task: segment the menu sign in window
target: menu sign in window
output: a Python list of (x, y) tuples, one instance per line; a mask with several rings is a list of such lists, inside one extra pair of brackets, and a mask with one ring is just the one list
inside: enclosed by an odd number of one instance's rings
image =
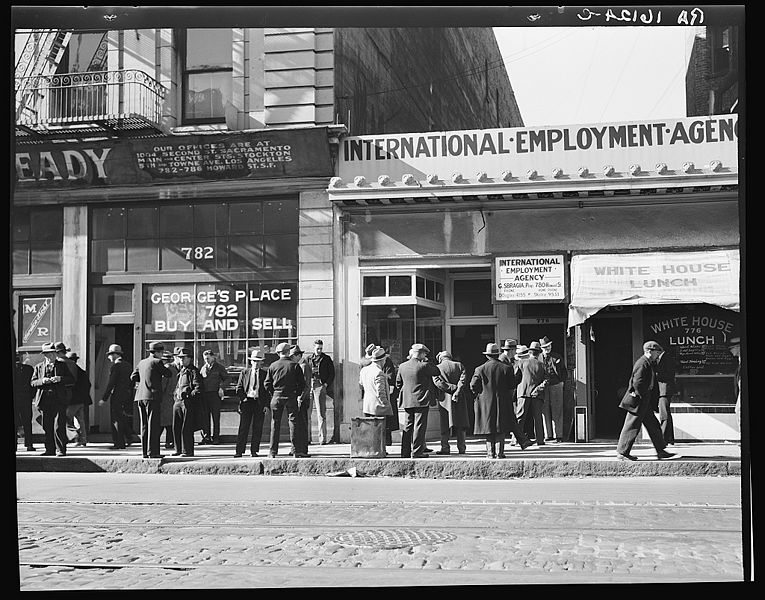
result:
[(644, 340), (656, 340), (674, 358), (677, 375), (697, 375), (730, 374), (735, 372), (737, 362), (726, 346), (731, 338), (738, 336), (738, 314), (712, 305), (702, 304), (690, 305), (664, 305), (646, 306), (643, 313), (644, 329)]
[(565, 299), (565, 265), (564, 254), (548, 255), (495, 257), (495, 301), (561, 301)]

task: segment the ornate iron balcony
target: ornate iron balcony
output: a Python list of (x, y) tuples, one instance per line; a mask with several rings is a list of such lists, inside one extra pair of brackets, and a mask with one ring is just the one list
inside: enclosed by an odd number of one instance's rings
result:
[(136, 69), (112, 71), (99, 71), (48, 76), (16, 77), (16, 118), (17, 132), (48, 134), (68, 125), (94, 128), (101, 131), (120, 130), (147, 130), (162, 131), (161, 122), (163, 100), (167, 92), (166, 88), (144, 72)]

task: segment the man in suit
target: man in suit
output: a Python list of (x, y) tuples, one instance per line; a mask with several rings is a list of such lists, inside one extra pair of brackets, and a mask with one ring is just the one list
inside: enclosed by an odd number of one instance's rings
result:
[(518, 342), (514, 339), (507, 339), (504, 343), (501, 348), (501, 352), (498, 358), (499, 361), (514, 367), (515, 359), (515, 352), (517, 348)]
[(188, 349), (181, 347), (176, 347), (176, 357), (179, 362), (177, 380), (173, 393), (173, 433), (175, 452), (171, 455), (176, 456), (190, 457), (194, 456), (194, 433), (196, 429), (197, 417), (196, 413), (201, 407), (202, 380), (198, 369), (193, 363), (193, 353)]
[(32, 404), (35, 394), (35, 390), (31, 385), (31, 381), (34, 374), (34, 368), (22, 361), (22, 354), (18, 351), (15, 356), (14, 381), (13, 389), (14, 393), (15, 423), (15, 428), (22, 427), (24, 434), (24, 440), (27, 451), (34, 451), (32, 428)]
[(564, 383), (567, 378), (567, 370), (562, 356), (552, 350), (552, 341), (545, 335), (539, 342), (542, 350), (539, 360), (543, 363), (546, 374), (545, 384), (542, 394), (542, 414), (546, 431), (545, 441), (553, 443), (563, 442), (563, 399)]
[(250, 365), (240, 373), (234, 392), (239, 400), (238, 411), (240, 418), (234, 457), (241, 458), (246, 448), (251, 424), (252, 426), (252, 434), (250, 446), (252, 457), (258, 456), (265, 414), (270, 402), (270, 397), (264, 385), (267, 372), (262, 366), (266, 354), (260, 349), (254, 349), (249, 357)]
[(531, 356), (529, 348), (524, 345), (519, 345), (516, 351), (516, 364), (515, 368), (516, 380), (520, 381), (517, 385), (517, 395), (516, 414), (521, 431), (526, 431), (526, 425), (530, 415), (533, 423), (535, 434), (535, 440), (538, 446), (545, 445), (544, 438), (544, 431), (542, 419), (542, 401), (539, 396), (543, 392), (546, 374), (543, 362)]
[(89, 424), (89, 407), (92, 402), (90, 395), (90, 388), (91, 384), (87, 372), (77, 364), (79, 357), (76, 352), (71, 351), (66, 354), (66, 358), (73, 363), (77, 371), (75, 383), (72, 389), (72, 395), (67, 408), (67, 421), (77, 432), (77, 439), (76, 446), (83, 447), (87, 445), (87, 440)]
[(67, 388), (74, 385), (74, 378), (64, 362), (56, 359), (56, 351), (53, 343), (44, 343), (42, 347), (43, 362), (38, 363), (34, 368), (31, 385), (36, 391), (36, 401), (38, 409), (42, 414), (42, 426), (45, 433), (45, 450), (41, 456), (65, 456), (67, 440), (66, 425), (66, 411), (68, 399)]
[(126, 428), (125, 407), (132, 406), (134, 390), (134, 385), (131, 379), (132, 365), (124, 360), (122, 348), (117, 344), (113, 344), (108, 347), (107, 357), (112, 363), (109, 379), (99, 404), (101, 406), (108, 401), (110, 402), (110, 413), (111, 431), (113, 443), (112, 449), (116, 450), (125, 449), (130, 442), (130, 434)]
[[(296, 444), (299, 442), (299, 447), (291, 447), (291, 454), (298, 457), (309, 457), (308, 446), (310, 435), (310, 414), (312, 386), (306, 385), (301, 395), (298, 396), (298, 416), (297, 421), (298, 431), (295, 437)], [(289, 357), (302, 369), (305, 381), (308, 382), (312, 380), (312, 367), (299, 345), (291, 346)]]
[(667, 445), (674, 445), (674, 430), (672, 417), (670, 407), (672, 397), (675, 393), (676, 387), (674, 362), (672, 358), (666, 351), (662, 351), (659, 356), (656, 363), (656, 373), (658, 388), (658, 406), (653, 407), (654, 411), (659, 413), (659, 421), (664, 440)]
[(449, 390), (449, 386), (445, 384), (437, 367), (433, 364), (427, 361), (427, 355), (430, 351), (425, 345), (417, 343), (410, 348), (409, 360), (400, 364), (396, 379), (396, 387), (399, 391), (398, 405), (404, 408), (406, 415), (406, 419), (402, 433), (401, 448), (401, 458), (427, 458), (425, 443), (429, 406), (437, 404), (437, 389)]
[(659, 459), (669, 459), (676, 458), (677, 454), (665, 451), (666, 446), (659, 423), (654, 415), (653, 408), (658, 396), (658, 389), (655, 364), (663, 349), (656, 341), (646, 341), (643, 346), (643, 353), (634, 364), (630, 382), (626, 393), (620, 404), (620, 408), (626, 411), (625, 421), (618, 441), (616, 453), (619, 460), (628, 461), (636, 461), (638, 457), (632, 456), (630, 452), (642, 425), (646, 427)]
[(138, 404), (140, 416), (142, 453), (144, 458), (161, 458), (160, 448), (161, 424), (161, 410), (163, 387), (163, 378), (171, 378), (173, 374), (165, 365), (162, 359), (164, 345), (159, 342), (151, 342), (148, 349), (149, 355), (140, 361), (131, 375), (131, 381), (138, 384), (135, 396), (135, 400)]
[(286, 409), (289, 421), (289, 433), (291, 445), (295, 447), (296, 436), (299, 432), (297, 421), (298, 417), (298, 398), (302, 393), (307, 383), (303, 374), (303, 370), (289, 358), (290, 344), (283, 342), (275, 347), (279, 358), (268, 367), (265, 383), (265, 387), (271, 397), (270, 404), (272, 416), (269, 452), (268, 457), (273, 459), (278, 455), (281, 419)]
[(442, 378), (450, 387), (448, 392), (438, 389), (438, 396), (441, 442), (441, 448), (435, 454), (444, 455), (450, 455), (449, 437), (452, 432), (456, 438), (457, 449), (459, 454), (466, 454), (466, 433), (469, 426), (468, 403), (470, 396), (466, 379), (466, 372), (462, 363), (454, 360), (448, 351), (442, 351), (437, 354), (436, 358)]
[[(470, 389), (476, 397), (474, 406), (475, 411), (474, 434), (486, 436), (487, 458), (505, 458), (504, 449), (506, 432), (512, 432), (524, 451), (530, 444), (516, 418), (512, 403), (512, 388), (517, 381), (513, 368), (498, 359), (500, 350), (497, 344), (489, 343), (483, 353), (487, 358), (486, 362), (476, 367), (470, 383)], [(522, 346), (524, 353), (528, 354), (526, 347)]]

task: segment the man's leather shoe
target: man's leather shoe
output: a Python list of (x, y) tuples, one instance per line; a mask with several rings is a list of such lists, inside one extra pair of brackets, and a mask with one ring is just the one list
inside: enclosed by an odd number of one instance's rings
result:
[(532, 443), (534, 442), (528, 442), (524, 445), (521, 445), (521, 450), (533, 449), (534, 444)]
[(460, 454), (464, 454), (462, 455), (466, 454), (466, 449), (462, 449), (457, 452)]
[(412, 455), (412, 458), (428, 458), (429, 456), (430, 455), (425, 452), (427, 451), (424, 451), (420, 454), (418, 454)]
[(56, 456), (61, 457), (66, 456), (66, 453), (64, 452), (56, 452)]
[(57, 454), (54, 452), (46, 452), (48, 451), (41, 453), (40, 456), (54, 456)]
[(268, 458), (276, 458), (277, 455), (272, 453), (269, 453), (268, 456)]
[(234, 458), (241, 458), (242, 456), (242, 454), (240, 453), (236, 453), (235, 455), (234, 453)]
[(423, 453), (430, 453), (434, 451), (430, 448), (426, 447), (425, 449), (424, 447)]
[(637, 461), (638, 459), (637, 457), (630, 454), (625, 454), (617, 453), (617, 459), (621, 461)]
[(675, 453), (668, 452), (664, 450), (657, 452), (657, 456), (659, 460), (669, 460), (679, 458), (679, 455)]
[(172, 456), (180, 456), (183, 454), (179, 452), (175, 452), (170, 455)]
[(303, 453), (297, 453), (293, 456), (295, 456), (295, 458), (306, 458), (310, 455)]
[(252, 458), (253, 457), (257, 457), (259, 456), (257, 452), (252, 452), (254, 453), (251, 453)]
[(502, 459), (506, 458), (506, 455), (503, 453), (499, 454), (497, 456), (498, 459)]
[(160, 454), (155, 454), (157, 455), (149, 455), (149, 458), (161, 458), (164, 456)]
[(450, 454), (450, 450), (438, 450), (440, 451), (436, 451), (435, 454), (440, 455), (448, 455)]

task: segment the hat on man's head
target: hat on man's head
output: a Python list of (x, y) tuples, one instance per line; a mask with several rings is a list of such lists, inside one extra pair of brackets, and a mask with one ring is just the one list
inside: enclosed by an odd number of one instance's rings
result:
[(54, 348), (56, 352), (66, 352), (69, 350), (63, 342), (57, 342), (54, 344)]
[(495, 343), (488, 343), (486, 347), (486, 350), (482, 353), (489, 356), (495, 356), (500, 354), (500, 350), (499, 346)]
[(148, 351), (152, 353), (157, 352), (163, 351), (164, 349), (164, 345), (160, 342), (151, 342), (148, 347)]
[(123, 352), (121, 346), (117, 344), (111, 344), (108, 349), (107, 356), (112, 354), (116, 354), (123, 355)]
[(552, 341), (546, 336), (545, 336), (539, 340), (539, 344), (540, 344), (542, 348), (552, 345)]
[(654, 341), (648, 341), (643, 344), (643, 350), (644, 352), (650, 350), (663, 351), (663, 349), (661, 345)]
[(529, 345), (529, 350), (540, 351), (541, 351), (541, 346), (539, 342), (537, 341), (532, 341)]
[(259, 349), (254, 349), (251, 353), (249, 360), (254, 362), (255, 361), (263, 361), (265, 358), (265, 354), (263, 350)]
[(41, 351), (44, 352), (54, 352), (56, 351), (55, 346), (53, 343), (44, 343), (43, 345), (42, 343)]
[(75, 361), (79, 359), (79, 357), (75, 351), (69, 351), (68, 353), (67, 351), (66, 358), (67, 358)]
[(275, 351), (280, 354), (289, 352), (291, 346), (287, 342), (284, 342), (280, 343), (276, 346)]
[(740, 346), (741, 342), (740, 337), (733, 337), (727, 342), (727, 346), (730, 347), (738, 345)]
[(516, 357), (523, 358), (528, 356), (529, 354), (529, 349), (527, 346), (523, 345), (519, 345), (516, 349), (516, 354), (515, 352)]
[(179, 351), (178, 355), (181, 359), (182, 358), (186, 357), (193, 358), (193, 352), (189, 349), (185, 348), (181, 348)]
[(365, 353), (367, 356), (371, 356), (372, 353), (376, 347), (376, 345), (374, 344), (369, 344), (365, 349)]
[(445, 359), (452, 360), (452, 356), (449, 351), (444, 350), (444, 351), (439, 352), (436, 356), (436, 360), (440, 362), (441, 360)]
[(517, 340), (511, 338), (506, 340), (501, 348), (503, 350), (516, 348), (518, 344)]
[(319, 339), (315, 339), (313, 343), (315, 345), (319, 345), (323, 346), (323, 340)]
[(429, 353), (430, 351), (428, 347), (423, 344), (417, 343), (416, 343), (411, 346), (411, 351), (416, 352), (424, 352)]
[(162, 355), (162, 359), (166, 361), (170, 361), (174, 358), (173, 354), (169, 351), (164, 351)]
[(370, 357), (372, 361), (378, 362), (382, 361), (386, 359), (388, 355), (384, 348), (377, 346), (373, 351)]
[(185, 348), (183, 347), (175, 347), (174, 346), (173, 353), (174, 356), (178, 356), (179, 352)]
[(292, 356), (299, 355), (303, 355), (303, 351), (300, 349), (299, 345), (295, 345), (290, 348), (290, 352), (289, 355)]
[(214, 350), (208, 349), (203, 352), (203, 356), (216, 356), (216, 354)]

